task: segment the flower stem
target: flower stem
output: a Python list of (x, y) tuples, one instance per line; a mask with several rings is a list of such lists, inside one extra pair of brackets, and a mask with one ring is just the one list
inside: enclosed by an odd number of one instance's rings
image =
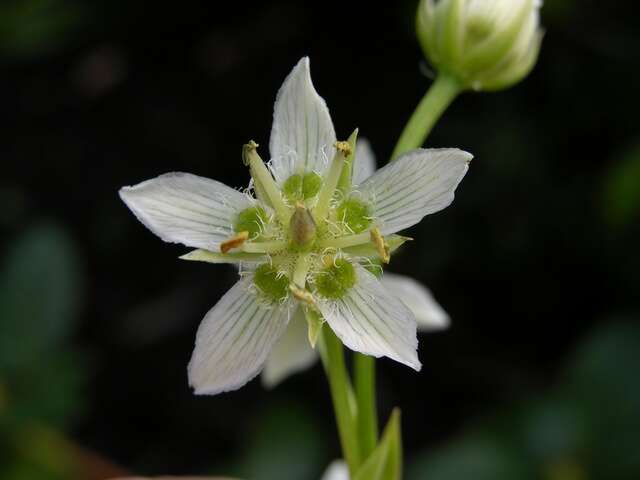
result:
[(370, 356), (365, 355), (358, 353), (354, 353), (354, 362), (355, 390), (358, 409), (358, 433), (360, 441), (361, 456), (364, 459), (368, 458), (375, 448), (378, 441), (378, 425), (375, 390), (375, 358)]
[(329, 382), (340, 440), (344, 458), (348, 466), (352, 479), (360, 464), (361, 457), (358, 439), (358, 430), (356, 409), (351, 385), (345, 364), (343, 348), (342, 344), (330, 328), (323, 328), (320, 334), (319, 344), (322, 361)]
[(402, 154), (414, 149), (421, 147), (437, 121), (452, 102), (463, 90), (459, 82), (453, 77), (445, 73), (441, 72), (418, 105), (402, 133), (391, 156), (391, 161), (397, 158)]

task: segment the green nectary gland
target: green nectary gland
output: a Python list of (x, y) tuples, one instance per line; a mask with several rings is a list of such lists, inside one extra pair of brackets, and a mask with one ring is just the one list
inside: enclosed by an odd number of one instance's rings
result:
[(268, 264), (263, 264), (257, 268), (254, 274), (254, 283), (267, 298), (273, 301), (278, 301), (284, 298), (288, 295), (289, 280), (286, 275), (280, 274), (275, 268)]
[(317, 274), (315, 278), (315, 286), (318, 293), (325, 298), (334, 299), (339, 299), (344, 297), (348, 290), (354, 286), (356, 282), (356, 273), (352, 264), (343, 259), (337, 259), (332, 266), (327, 267)]
[(250, 240), (260, 236), (264, 224), (268, 221), (268, 217), (264, 209), (260, 207), (251, 207), (244, 210), (239, 213), (234, 224), (234, 230), (237, 232), (248, 231)]
[(343, 201), (336, 209), (337, 219), (342, 222), (348, 229), (354, 233), (360, 233), (368, 229), (371, 224), (370, 209), (368, 205), (357, 199), (351, 198)]
[(283, 188), (283, 192), (286, 198), (291, 202), (306, 200), (312, 198), (317, 195), (322, 185), (322, 177), (315, 172), (311, 172), (303, 175), (295, 174), (289, 177), (284, 183)]

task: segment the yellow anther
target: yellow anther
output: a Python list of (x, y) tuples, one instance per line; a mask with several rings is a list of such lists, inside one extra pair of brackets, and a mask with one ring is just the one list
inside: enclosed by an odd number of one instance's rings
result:
[(347, 141), (337, 141), (335, 144), (336, 149), (345, 157), (351, 156), (352, 152), (352, 148), (349, 142)]
[(380, 231), (376, 226), (370, 232), (371, 240), (374, 244), (383, 263), (388, 264), (390, 261), (390, 253), (389, 246), (386, 242)]
[(228, 253), (232, 249), (241, 247), (245, 243), (249, 237), (249, 231), (243, 231), (225, 241), (221, 243), (220, 247), (220, 251), (224, 254)]
[(289, 288), (295, 298), (300, 301), (310, 305), (315, 305), (316, 303), (314, 298), (312, 294), (308, 290), (300, 288), (296, 284), (290, 283)]

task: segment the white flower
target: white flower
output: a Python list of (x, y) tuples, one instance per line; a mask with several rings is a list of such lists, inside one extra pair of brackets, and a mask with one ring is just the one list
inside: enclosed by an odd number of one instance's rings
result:
[[(274, 387), (290, 375), (304, 370), (312, 366), (319, 358), (318, 353), (307, 341), (307, 327), (303, 312), (299, 309), (289, 325), (285, 333), (271, 351), (261, 376), (263, 384), (270, 389)], [(380, 270), (381, 275), (380, 280), (384, 289), (401, 300), (416, 317), (418, 330), (425, 332), (447, 328), (449, 324), (449, 316), (436, 301), (429, 290), (418, 282), (410, 277)], [(368, 141), (361, 139), (357, 144), (355, 161), (353, 167), (353, 184), (360, 184), (376, 172), (376, 160)]]
[(243, 159), (253, 177), (248, 191), (240, 192), (215, 181), (183, 173), (170, 173), (119, 191), (122, 199), (144, 225), (165, 241), (180, 243), (197, 249), (181, 258), (239, 265), (241, 278), (204, 317), (197, 333), (195, 348), (188, 369), (190, 383), (198, 394), (212, 394), (237, 389), (261, 372), (273, 347), (289, 328), (304, 330), (306, 317), (310, 341), (314, 343), (319, 327), (332, 329), (347, 347), (368, 355), (388, 357), (418, 370), (421, 366), (417, 356), (416, 318), (409, 308), (380, 283), (370, 270), (379, 271), (378, 260), (388, 262), (390, 254), (406, 240), (394, 233), (418, 223), (425, 215), (441, 210), (452, 202), (455, 189), (466, 172), (472, 155), (456, 149), (413, 150), (358, 184), (353, 185), (351, 170), (355, 147), (355, 134), (346, 142), (337, 142), (327, 107), (312, 85), (308, 58), (303, 58), (288, 76), (277, 96), (270, 144), (271, 158), (268, 166), (261, 161), (254, 141), (244, 146)]
[(479, 90), (497, 90), (509, 87), (524, 78), (536, 63), (543, 34), (540, 26), (539, 11), (542, 4), (541, 0), (421, 0), (417, 16), (417, 33), (425, 54), (437, 69), (455, 77), (464, 87)]
[(341, 460), (334, 460), (327, 468), (322, 477), (321, 480), (349, 480), (349, 471), (347, 466), (345, 462)]

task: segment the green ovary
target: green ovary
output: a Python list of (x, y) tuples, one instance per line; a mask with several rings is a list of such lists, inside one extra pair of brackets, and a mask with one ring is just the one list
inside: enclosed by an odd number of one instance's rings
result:
[(254, 239), (262, 233), (262, 226), (268, 221), (268, 217), (265, 211), (260, 207), (250, 207), (240, 212), (237, 217), (234, 225), (234, 229), (236, 232), (249, 231), (249, 239)]
[(345, 296), (348, 290), (354, 286), (356, 282), (356, 274), (353, 265), (344, 259), (336, 259), (334, 264), (323, 269), (315, 278), (315, 285), (318, 293), (325, 298), (334, 299), (339, 299)]
[(370, 212), (369, 206), (361, 201), (353, 198), (344, 201), (337, 207), (336, 212), (338, 221), (343, 222), (347, 229), (354, 233), (360, 233), (368, 229), (371, 223)]
[(286, 198), (291, 202), (306, 200), (312, 198), (317, 195), (322, 185), (322, 177), (313, 172), (302, 175), (295, 174), (288, 178), (283, 185), (283, 191)]
[(288, 293), (289, 280), (286, 275), (279, 274), (278, 270), (268, 264), (263, 264), (254, 272), (254, 283), (266, 297), (273, 301), (278, 301), (286, 297)]

